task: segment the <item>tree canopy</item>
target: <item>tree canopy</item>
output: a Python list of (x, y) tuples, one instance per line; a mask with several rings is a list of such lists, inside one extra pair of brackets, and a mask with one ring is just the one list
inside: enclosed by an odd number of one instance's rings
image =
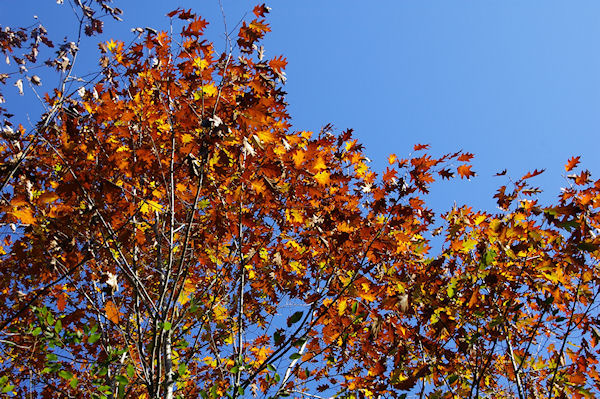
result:
[[(130, 45), (113, 40), (102, 44), (102, 77), (69, 93), (64, 86), (45, 96), (46, 111), (32, 131), (6, 121), (0, 144), (2, 250), (0, 290), (0, 391), (18, 397), (164, 398), (211, 397), (367, 397), (492, 398), (593, 397), (600, 391), (598, 368), (598, 281), (600, 183), (572, 157), (565, 166), (569, 183), (553, 205), (542, 205), (536, 197), (539, 190), (529, 182), (543, 171), (535, 170), (502, 186), (495, 195), (499, 210), (494, 213), (459, 205), (440, 215), (427, 207), (426, 196), (433, 181), (473, 177), (470, 153), (458, 152), (436, 157), (429, 154), (427, 145), (416, 144), (410, 157), (389, 156), (387, 170), (379, 174), (370, 168), (362, 147), (349, 131), (338, 132), (326, 125), (320, 132), (291, 131), (284, 89), (286, 58), (265, 59), (260, 41), (269, 30), (267, 6), (255, 6), (253, 19), (242, 23), (233, 49), (220, 53), (202, 36), (207, 22), (187, 9), (167, 14), (180, 33), (146, 30)], [(0, 43), (8, 57), (28, 38), (5, 30)], [(70, 63), (52, 65), (66, 72)]]

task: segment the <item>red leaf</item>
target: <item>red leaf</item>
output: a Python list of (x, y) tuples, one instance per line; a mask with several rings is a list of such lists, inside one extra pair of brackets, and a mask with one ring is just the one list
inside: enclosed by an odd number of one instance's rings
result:
[(580, 156), (576, 156), (578, 157), (572, 157), (570, 158), (565, 166), (566, 171), (570, 171), (576, 167), (579, 164), (580, 160)]
[(181, 12), (181, 9), (177, 8), (179, 9), (176, 9), (166, 14), (167, 17), (171, 18)]
[(260, 5), (258, 5), (254, 7), (253, 12), (254, 13), (256, 17), (263, 17), (272, 9), (264, 4)]
[(474, 154), (470, 153), (463, 153), (458, 157), (458, 161), (465, 162), (467, 162), (471, 160), (474, 156)]
[(414, 151), (418, 151), (427, 149), (431, 146), (428, 144), (416, 144), (414, 147)]
[(573, 179), (577, 185), (584, 185), (589, 182), (590, 178), (591, 175), (589, 171), (585, 170), (586, 171), (582, 171), (579, 175), (575, 174), (567, 176), (569, 178)]
[(506, 175), (507, 171), (507, 169), (504, 169), (504, 170), (500, 172), (495, 174), (495, 176), (502, 176)]
[(472, 165), (462, 165), (457, 168), (457, 170), (458, 174), (462, 177), (460, 178), (465, 178), (469, 179), (471, 177), (476, 175), (475, 172), (471, 171)]
[(454, 173), (452, 173), (450, 169), (443, 169), (438, 172), (438, 174), (443, 177), (442, 178), (446, 179), (450, 179), (450, 178), (454, 177)]
[(541, 169), (541, 170), (536, 169), (532, 172), (529, 172), (524, 176), (520, 179), (523, 180), (525, 180), (536, 176), (539, 175), (545, 171), (545, 169)]
[(208, 24), (206, 21), (201, 18), (197, 18), (187, 26), (187, 27), (182, 33), (183, 36), (201, 36), (204, 29)]
[(66, 300), (67, 298), (64, 292), (59, 292), (56, 297), (57, 301), (57, 309), (61, 312), (63, 312), (65, 310), (66, 306)]
[(383, 181), (387, 183), (391, 182), (392, 180), (396, 178), (397, 172), (396, 170), (387, 168), (385, 173), (383, 176)]

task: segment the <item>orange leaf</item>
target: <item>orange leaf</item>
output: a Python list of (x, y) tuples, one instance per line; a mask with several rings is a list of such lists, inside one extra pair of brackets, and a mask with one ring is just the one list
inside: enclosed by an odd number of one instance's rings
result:
[(272, 132), (268, 131), (259, 131), (257, 134), (258, 138), (263, 142), (265, 142), (267, 143), (275, 141), (276, 137)]
[(16, 210), (12, 212), (13, 216), (14, 216), (19, 219), (20, 219), (21, 223), (26, 224), (33, 224), (36, 222), (36, 218), (34, 217), (33, 212), (31, 208), (26, 207), (19, 210)]
[(580, 156), (576, 156), (578, 157), (572, 157), (570, 158), (565, 166), (566, 171), (570, 171), (576, 167), (579, 164), (580, 160)]
[(105, 305), (105, 309), (106, 317), (115, 324), (119, 324), (119, 315), (120, 317), (119, 311), (115, 304), (112, 301), (108, 300)]
[(39, 196), (38, 201), (41, 203), (47, 203), (52, 202), (59, 198), (59, 197), (56, 193), (52, 192), (45, 192)]
[(268, 24), (264, 22), (264, 20), (254, 20), (250, 22), (249, 27), (251, 29), (260, 32), (270, 32), (270, 28)]
[(471, 176), (475, 176), (475, 172), (471, 171), (471, 169), (472, 165), (462, 165), (457, 168), (457, 170), (458, 174), (462, 177), (460, 178), (465, 178), (469, 179)]
[(414, 151), (418, 151), (427, 149), (431, 146), (428, 144), (418, 144), (414, 146)]
[(287, 63), (286, 59), (281, 56), (277, 57), (276, 57), (269, 61), (269, 66), (274, 70), (279, 73), (286, 67)]
[(470, 308), (474, 307), (479, 301), (479, 288), (476, 288), (473, 292), (470, 298), (469, 302), (467, 306)]

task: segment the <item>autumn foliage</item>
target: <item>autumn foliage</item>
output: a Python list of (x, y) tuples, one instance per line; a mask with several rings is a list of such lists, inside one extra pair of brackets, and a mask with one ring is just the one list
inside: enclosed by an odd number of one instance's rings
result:
[(265, 5), (254, 8), (255, 19), (240, 26), (236, 53), (220, 53), (202, 36), (207, 22), (190, 11), (176, 10), (167, 16), (182, 26), (180, 34), (147, 31), (129, 47), (115, 40), (103, 44), (103, 79), (78, 90), (80, 97), (57, 91), (46, 96), (48, 111), (32, 134), (21, 128), (5, 129), (0, 148), (0, 170), (4, 184), (0, 213), (3, 229), (0, 315), (0, 389), (13, 396), (122, 398), (271, 397), (378, 397), (406, 397), (417, 394), (432, 398), (594, 397), (600, 390), (598, 367), (598, 281), (600, 183), (578, 167), (579, 157), (567, 161), (569, 183), (553, 206), (540, 205), (530, 180), (543, 171), (536, 170), (500, 188), (495, 195), (499, 209), (496, 214), (461, 206), (436, 216), (423, 199), (435, 179), (473, 178), (472, 154), (459, 152), (437, 157), (427, 154), (428, 145), (416, 145), (410, 158), (389, 157), (389, 168), (380, 175), (372, 170), (352, 131), (336, 132), (327, 125), (321, 132), (291, 131), (282, 85), (286, 60), (282, 56), (264, 60), (259, 41), (269, 30)]

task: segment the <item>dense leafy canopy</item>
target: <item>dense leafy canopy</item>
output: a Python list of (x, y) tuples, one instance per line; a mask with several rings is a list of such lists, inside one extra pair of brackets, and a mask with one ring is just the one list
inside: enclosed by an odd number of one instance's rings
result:
[[(438, 219), (423, 199), (435, 179), (472, 178), (471, 154), (460, 152), (432, 158), (426, 145), (417, 145), (411, 158), (389, 157), (389, 167), (380, 177), (370, 168), (361, 146), (348, 130), (337, 134), (327, 125), (320, 133), (291, 131), (283, 89), (285, 58), (264, 59), (259, 41), (269, 30), (266, 6), (257, 6), (254, 19), (239, 28), (237, 51), (220, 54), (202, 37), (207, 22), (190, 11), (174, 10), (168, 17), (183, 25), (180, 35), (147, 30), (129, 47), (115, 40), (102, 44), (103, 79), (78, 89), (77, 96), (58, 90), (45, 97), (48, 110), (32, 133), (5, 125), (0, 146), (0, 169), (4, 183), (0, 211), (3, 228), (0, 316), (0, 390), (13, 396), (70, 397), (310, 397), (405, 397), (416, 394), (433, 398), (491, 397), (591, 397), (600, 390), (597, 360), (600, 335), (597, 307), (600, 184), (572, 158), (565, 167), (571, 183), (552, 206), (541, 206), (529, 181), (543, 171), (534, 171), (497, 190), (498, 214), (456, 206)], [(1, 35), (3, 52), (9, 53), (15, 44)]]

